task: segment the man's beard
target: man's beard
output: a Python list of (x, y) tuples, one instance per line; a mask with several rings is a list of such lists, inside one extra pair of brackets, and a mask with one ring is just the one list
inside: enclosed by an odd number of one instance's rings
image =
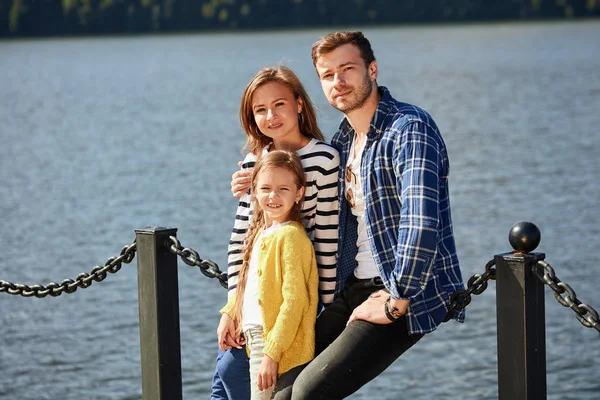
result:
[(355, 100), (349, 103), (339, 106), (334, 103), (329, 102), (333, 107), (346, 114), (362, 107), (372, 92), (373, 88), (371, 81), (368, 75), (366, 74), (360, 86), (352, 91), (350, 95), (354, 94), (356, 96)]

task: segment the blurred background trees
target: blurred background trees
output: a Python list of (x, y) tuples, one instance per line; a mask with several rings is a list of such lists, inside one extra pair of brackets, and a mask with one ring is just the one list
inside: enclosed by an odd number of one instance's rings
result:
[(57, 35), (149, 33), (213, 30), (257, 29), (386, 24), (514, 20), (525, 19), (598, 17), (600, 13), (600, 0), (384, 0), (0, 0), (0, 37), (21, 36), (52, 36)]

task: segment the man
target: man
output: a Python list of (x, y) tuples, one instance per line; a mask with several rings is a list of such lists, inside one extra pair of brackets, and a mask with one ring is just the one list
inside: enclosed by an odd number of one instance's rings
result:
[[(281, 376), (276, 391), (275, 399), (337, 399), (347, 397), (381, 373), (409, 348), (444, 321), (452, 293), (464, 287), (456, 254), (451, 221), (448, 184), (449, 163), (445, 144), (435, 123), (428, 113), (417, 107), (396, 101), (387, 89), (377, 85), (378, 66), (369, 42), (361, 32), (335, 32), (323, 37), (312, 46), (312, 58), (325, 95), (332, 106), (344, 113), (345, 117), (331, 143), (340, 153), (339, 199), (340, 209), (336, 300), (320, 314), (316, 326), (316, 358), (306, 366), (297, 368)], [(464, 310), (455, 310), (452, 317), (460, 322), (464, 321)]]

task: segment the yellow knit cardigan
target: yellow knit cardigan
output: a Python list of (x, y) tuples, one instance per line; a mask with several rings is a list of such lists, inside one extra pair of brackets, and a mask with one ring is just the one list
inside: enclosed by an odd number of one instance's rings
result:
[[(258, 301), (263, 317), (263, 337), (265, 341), (264, 353), (278, 363), (278, 373), (281, 374), (297, 366), (311, 361), (314, 357), (315, 337), (314, 328), (318, 303), (318, 274), (314, 249), (301, 223), (293, 222), (281, 227), (262, 239), (258, 261), (257, 273), (259, 277), (258, 288)], [(233, 310), (236, 296), (234, 294), (220, 312), (233, 317)]]

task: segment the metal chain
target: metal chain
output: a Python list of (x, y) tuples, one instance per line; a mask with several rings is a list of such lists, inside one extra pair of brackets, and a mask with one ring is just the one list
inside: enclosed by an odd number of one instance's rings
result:
[[(489, 280), (495, 280), (496, 271), (495, 266), (495, 261), (492, 260), (487, 263), (483, 274), (475, 274), (468, 280), (468, 287), (464, 290), (457, 291), (452, 295), (451, 302), (445, 321), (447, 321), (452, 318), (454, 310), (466, 307), (471, 301), (471, 294), (479, 295), (487, 289)], [(172, 244), (170, 248), (171, 252), (179, 255), (186, 264), (190, 266), (197, 266), (204, 275), (210, 278), (216, 278), (224, 288), (228, 288), (227, 283), (228, 278), (226, 272), (221, 272), (217, 264), (209, 260), (202, 260), (197, 252), (191, 248), (184, 248), (176, 237), (170, 236)]]
[(103, 267), (97, 266), (92, 269), (89, 273), (80, 273), (75, 280), (69, 279), (64, 280), (59, 284), (52, 281), (46, 285), (32, 285), (32, 286), (0, 280), (0, 292), (5, 292), (12, 295), (20, 295), (24, 297), (32, 297), (43, 298), (49, 295), (55, 297), (60, 295), (64, 292), (69, 294), (75, 292), (79, 287), (86, 288), (90, 286), (94, 281), (99, 282), (104, 280), (109, 272), (114, 274), (120, 270), (123, 263), (129, 264), (134, 258), (136, 251), (136, 243), (134, 239), (132, 244), (123, 247), (118, 257), (112, 257), (108, 259)]
[(486, 265), (484, 274), (474, 274), (468, 281), (466, 290), (459, 290), (452, 294), (451, 299), (451, 303), (444, 321), (445, 322), (449, 321), (452, 317), (455, 309), (462, 309), (469, 305), (472, 299), (470, 295), (479, 295), (487, 289), (489, 280), (496, 280), (496, 275), (495, 260), (491, 259)]
[(201, 259), (197, 251), (191, 248), (183, 248), (178, 239), (174, 236), (169, 237), (172, 243), (170, 247), (171, 252), (179, 255), (184, 262), (189, 266), (195, 266), (200, 268), (200, 270), (206, 277), (218, 279), (222, 287), (228, 288), (227, 280), (228, 281), (227, 272), (221, 272), (217, 264), (210, 260), (205, 260)]
[(556, 276), (553, 268), (546, 262), (542, 260), (535, 265), (533, 271), (538, 278), (552, 289), (555, 297), (558, 302), (565, 307), (571, 308), (575, 313), (576, 317), (582, 325), (589, 328), (593, 328), (600, 332), (599, 314), (594, 308), (580, 301), (577, 297), (575, 292), (567, 283), (563, 282)]

